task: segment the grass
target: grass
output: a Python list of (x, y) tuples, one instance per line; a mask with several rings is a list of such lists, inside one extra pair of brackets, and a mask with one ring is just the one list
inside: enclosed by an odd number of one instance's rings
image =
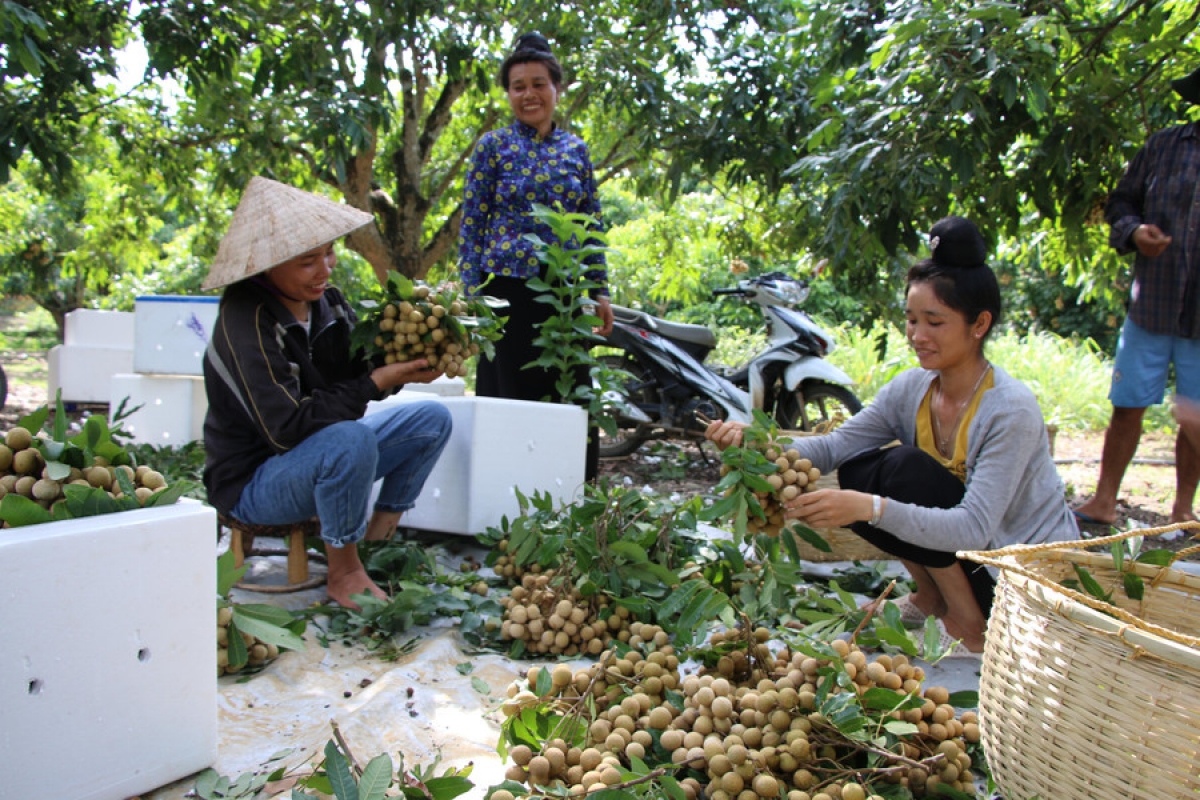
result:
[(45, 382), (48, 376), (45, 354), (58, 343), (57, 332), (53, 319), (49, 313), (27, 300), (5, 298), (0, 306), (0, 359), (10, 384)]

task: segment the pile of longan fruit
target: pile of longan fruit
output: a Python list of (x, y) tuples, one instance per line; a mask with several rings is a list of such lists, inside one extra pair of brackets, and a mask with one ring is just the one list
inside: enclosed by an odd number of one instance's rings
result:
[(233, 618), (233, 609), (226, 605), (217, 609), (217, 641), (218, 645), (217, 666), (217, 676), (239, 672), (247, 666), (256, 667), (266, 664), (278, 657), (280, 651), (276, 645), (264, 642), (253, 635), (235, 629), (235, 635), (239, 635), (245, 645), (248, 656), (247, 663), (234, 666), (230, 664), (229, 653), (229, 638), (231, 634), (230, 626)]
[[(881, 784), (903, 785), (915, 797), (936, 796), (940, 785), (974, 795), (974, 777), (967, 745), (980, 741), (976, 713), (957, 713), (944, 687), (923, 687), (924, 671), (901, 656), (879, 655), (872, 661), (854, 645), (840, 640), (829, 643), (840, 658), (821, 659), (783, 649), (771, 656), (763, 629), (748, 641), (755, 667), (747, 680), (737, 680), (734, 661), (685, 677), (677, 684), (684, 700), (682, 709), (645, 690), (646, 673), (637, 681), (632, 670), (618, 668), (620, 696), (590, 687), (596, 671), (573, 672), (565, 664), (553, 667), (551, 697), (580, 709), (579, 697), (592, 695), (598, 712), (588, 724), (585, 743), (572, 747), (560, 739), (550, 740), (539, 753), (528, 747), (513, 748), (506, 778), (577, 796), (618, 784), (622, 779), (619, 767), (629, 768), (633, 756), (648, 764), (670, 762), (680, 767), (676, 777), (689, 800), (752, 800), (756, 798), (785, 798), (789, 800), (878, 800)], [(817, 709), (821, 670), (844, 669), (851, 688), (835, 687), (830, 692), (854, 691), (861, 694), (873, 687), (886, 687), (921, 698), (920, 707), (890, 712), (891, 717), (909, 722), (915, 729), (872, 769), (862, 743), (846, 737)], [(503, 710), (510, 715), (527, 703), (546, 701), (515, 682)], [(666, 666), (669, 657), (655, 650), (633, 661), (648, 662), (651, 657)], [(537, 684), (537, 667), (526, 676), (529, 687)], [(609, 675), (614, 667), (601, 662), (598, 674)]]
[[(756, 442), (748, 446), (760, 451), (771, 462), (775, 463), (776, 471), (765, 476), (765, 480), (772, 486), (772, 492), (755, 491), (754, 495), (763, 508), (765, 519), (749, 513), (747, 521), (747, 532), (751, 534), (763, 533), (776, 537), (787, 524), (784, 515), (784, 503), (794, 498), (801, 493), (814, 491), (821, 476), (820, 470), (815, 467), (809, 459), (801, 457), (800, 453), (787, 442), (776, 439), (765, 442)], [(723, 464), (722, 475), (727, 474), (730, 468)]]
[(471, 336), (471, 329), (448, 323), (447, 319), (474, 316), (468, 303), (453, 297), (453, 292), (447, 290), (443, 292), (435, 291), (426, 285), (416, 284), (407, 296), (393, 296), (382, 305), (374, 322), (378, 329), (373, 343), (383, 350), (385, 363), (407, 362), (420, 358), (428, 358), (435, 368), (450, 378), (464, 373), (467, 358), (479, 354), (480, 344)]
[(524, 641), (526, 652), (570, 656), (586, 654), (594, 656), (600, 654), (613, 639), (627, 640), (632, 619), (629, 609), (613, 602), (604, 594), (585, 599), (571, 583), (554, 583), (554, 569), (539, 573), (527, 572), (519, 584), (498, 602), (505, 608), (501, 623), (501, 637), (508, 641)]
[(19, 494), (32, 500), (44, 508), (49, 509), (64, 498), (63, 486), (70, 484), (98, 487), (118, 499), (124, 495), (116, 471), (123, 471), (129, 479), (139, 504), (144, 504), (150, 496), (166, 488), (166, 482), (162, 474), (144, 465), (134, 468), (128, 465), (113, 466), (104, 457), (95, 456), (91, 466), (81, 469), (72, 467), (68, 476), (61, 480), (50, 478), (45, 459), (35, 442), (35, 435), (25, 428), (17, 427), (7, 431), (0, 447), (0, 499), (10, 493)]

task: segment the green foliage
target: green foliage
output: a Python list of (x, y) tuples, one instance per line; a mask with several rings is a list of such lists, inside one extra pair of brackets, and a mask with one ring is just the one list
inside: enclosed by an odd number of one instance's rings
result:
[(697, 172), (767, 187), (774, 200), (760, 209), (793, 243), (792, 247), (830, 259), (843, 296), (854, 297), (873, 315), (893, 305), (891, 291), (933, 221), (951, 211), (974, 217), (993, 240), (1008, 240), (1023, 269), (1063, 274), (1111, 307), (1122, 292), (1113, 284), (1124, 268), (1096, 230), (1098, 212), (1124, 163), (1150, 132), (1184, 117), (1166, 81), (1193, 69), (1198, 13), (1193, 4), (1164, 0), (1128, 7), (1071, 0), (1053, 5), (1017, 5), (999, 1), (911, 0), (890, 4), (782, 1), (771, 3), (773, 23), (733, 28), (716, 39), (715, 75), (684, 83), (678, 91), (689, 100), (686, 120), (702, 115), (705, 125), (672, 125), (665, 136), (673, 173)]
[(727, 601), (709, 585), (682, 586), (679, 571), (691, 558), (698, 556), (702, 543), (696, 529), (701, 498), (693, 497), (679, 504), (633, 490), (602, 484), (585, 486), (581, 497), (571, 504), (556, 508), (549, 493), (537, 493), (531, 498), (519, 493), (520, 515), (486, 531), (479, 540), (493, 547), (486, 562), (493, 566), (502, 553), (496, 544), (506, 540), (504, 551), (521, 568), (537, 565), (543, 570), (555, 569), (555, 581), (571, 583), (585, 599), (602, 594), (631, 610), (637, 619), (656, 622), (686, 644), (702, 634), (703, 623), (715, 618)]
[(364, 543), (359, 546), (368, 575), (390, 595), (389, 601), (366, 594), (353, 596), (361, 608), (356, 610), (337, 605), (315, 605), (300, 612), (318, 626), (322, 643), (332, 639), (358, 640), (382, 657), (395, 658), (412, 643), (397, 643), (396, 637), (419, 625), (426, 625), (440, 618), (459, 618), (459, 631), (473, 646), (498, 646), (498, 635), (487, 627), (487, 620), (501, 617), (502, 611), (497, 601), (470, 591), (483, 580), (477, 572), (452, 572), (441, 569), (437, 556), (445, 549), (412, 542), (391, 541), (383, 543)]
[(243, 632), (255, 637), (267, 644), (272, 644), (281, 649), (302, 650), (306, 648), (302, 636), (306, 628), (305, 620), (282, 608), (266, 604), (232, 603), (228, 598), (233, 587), (246, 572), (247, 566), (235, 567), (233, 550), (227, 550), (217, 558), (217, 609), (230, 608), (232, 615), (228, 633), (228, 648), (229, 666), (238, 671), (249, 663), (249, 653), (241, 636)]
[[(115, 475), (122, 497), (116, 497), (99, 487), (68, 484), (62, 486), (63, 499), (46, 510), (31, 499), (15, 493), (7, 493), (0, 501), (0, 519), (14, 527), (175, 504), (184, 493), (194, 488), (188, 481), (180, 481), (152, 494), (142, 503), (136, 498), (133, 480), (124, 470), (117, 470)], [(91, 466), (97, 456), (114, 465), (130, 465), (129, 454), (115, 441), (104, 416), (93, 415), (86, 420), (81, 431), (70, 438), (67, 434), (67, 418), (59, 389), (51, 428), (43, 431), (50, 413), (48, 405), (18, 419), (18, 426), (34, 434), (32, 446), (40, 452), (45, 462), (45, 474), (52, 480), (63, 481), (69, 477), (72, 470)]]
[[(440, 756), (428, 767), (417, 766), (410, 771), (405, 769), (402, 757), (398, 769), (387, 754), (381, 754), (373, 758), (363, 768), (359, 766), (343, 743), (339, 734), (336, 740), (331, 740), (326, 744), (323, 764), (311, 775), (300, 779), (291, 795), (293, 799), (306, 798), (316, 800), (320, 796), (331, 796), (339, 800), (384, 800), (393, 784), (398, 787), (402, 796), (411, 800), (451, 800), (473, 789), (474, 785), (469, 779), (471, 767), (459, 769), (448, 768), (439, 775)], [(321, 794), (310, 794), (300, 789), (310, 789)]]
[(1129, 600), (1140, 602), (1144, 599), (1146, 586), (1144, 578), (1135, 571), (1134, 565), (1140, 564), (1163, 568), (1170, 567), (1179, 556), (1176, 552), (1166, 549), (1143, 550), (1144, 537), (1136, 536), (1110, 543), (1110, 550), (1116, 575), (1107, 588), (1086, 568), (1078, 564), (1072, 564), (1076, 578), (1062, 581), (1064, 586), (1083, 592), (1105, 603), (1114, 604), (1114, 592), (1120, 589)]
[[(263, 770), (242, 774), (233, 780), (218, 773), (212, 767), (199, 772), (193, 790), (195, 795), (203, 800), (254, 800), (272, 777), (273, 773)], [(264, 763), (264, 767), (282, 759), (289, 754), (291, 750), (284, 750), (273, 755)]]

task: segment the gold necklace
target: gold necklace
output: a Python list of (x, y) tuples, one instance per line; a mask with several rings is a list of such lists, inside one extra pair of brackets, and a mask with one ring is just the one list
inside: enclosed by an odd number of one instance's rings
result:
[[(948, 457), (952, 454), (947, 450), (947, 446), (959, 427), (965, 409), (977, 392), (983, 380), (991, 368), (990, 362), (985, 362), (985, 368), (981, 372), (971, 392), (959, 404), (954, 417), (954, 422), (945, 436), (942, 435), (937, 412), (931, 409), (933, 429), (939, 452)], [(942, 383), (939, 374), (936, 399), (939, 404), (944, 404), (944, 394), (942, 390)]]

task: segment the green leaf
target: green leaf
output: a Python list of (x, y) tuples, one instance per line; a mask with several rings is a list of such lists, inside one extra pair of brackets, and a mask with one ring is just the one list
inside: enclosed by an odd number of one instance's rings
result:
[(789, 529), (795, 534), (816, 549), (822, 552), (828, 553), (832, 552), (832, 546), (823, 537), (810, 527), (800, 524), (795, 524)]
[(291, 650), (303, 650), (306, 646), (304, 640), (287, 628), (297, 620), (287, 609), (261, 604), (236, 604), (232, 606), (234, 620), (240, 629), (256, 637), (266, 643)]
[(235, 622), (231, 622), (228, 631), (228, 660), (231, 667), (236, 670), (244, 666), (248, 663), (249, 654), (248, 649)]
[(1164, 549), (1156, 549), (1145, 551), (1138, 555), (1135, 561), (1141, 563), (1157, 566), (1169, 566), (1176, 560), (1176, 554), (1172, 551)]
[(385, 753), (372, 758), (363, 770), (363, 774), (359, 780), (358, 789), (361, 800), (383, 800), (387, 790), (392, 784), (393, 765), (389, 756)]
[(244, 575), (247, 570), (245, 565), (238, 567), (234, 566), (235, 557), (232, 550), (227, 550), (217, 558), (217, 597), (222, 598), (227, 597), (233, 587)]
[(348, 761), (338, 748), (335, 742), (330, 740), (325, 747), (325, 771), (330, 781), (334, 793), (338, 800), (360, 800), (358, 789), (350, 772)]
[(1141, 577), (1131, 572), (1122, 572), (1122, 578), (1124, 591), (1129, 598), (1135, 601), (1141, 601), (1144, 596), (1145, 586)]
[(425, 780), (424, 784), (433, 800), (451, 800), (468, 792), (474, 788), (474, 784), (464, 776), (448, 775)]
[(1086, 593), (1098, 599), (1109, 602), (1112, 596), (1106, 593), (1089, 571), (1077, 564), (1072, 565), (1081, 585)]
[(972, 690), (961, 691), (950, 693), (947, 703), (955, 708), (966, 709), (973, 709), (978, 707), (979, 703), (979, 695), (978, 691)]
[(53, 517), (49, 511), (43, 508), (31, 499), (13, 492), (5, 495), (0, 501), (0, 520), (7, 522), (12, 528), (54, 521)]

